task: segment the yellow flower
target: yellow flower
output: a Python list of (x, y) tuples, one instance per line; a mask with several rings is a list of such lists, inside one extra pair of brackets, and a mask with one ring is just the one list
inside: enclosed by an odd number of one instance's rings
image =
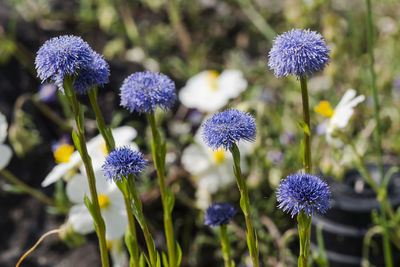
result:
[(70, 158), (70, 157), (74, 151), (74, 147), (72, 145), (66, 144), (61, 144), (63, 145), (59, 145), (55, 151), (54, 150), (53, 155), (57, 164), (69, 162)]

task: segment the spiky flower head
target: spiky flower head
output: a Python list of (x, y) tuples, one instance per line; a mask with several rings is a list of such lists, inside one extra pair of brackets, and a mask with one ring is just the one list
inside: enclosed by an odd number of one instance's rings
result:
[(160, 73), (155, 73), (148, 71), (137, 72), (127, 77), (124, 81), (120, 89), (121, 105), (126, 108), (131, 112), (149, 113), (154, 112), (157, 106), (164, 110), (171, 108), (174, 104), (177, 98), (175, 84), (168, 76)]
[(248, 141), (254, 141), (256, 137), (256, 128), (255, 119), (251, 115), (244, 111), (240, 111), (235, 109), (229, 109), (215, 114), (205, 122), (202, 126), (203, 130), (202, 134), (203, 140), (208, 146), (214, 150), (218, 150), (222, 146), (226, 150), (230, 149), (233, 143), (237, 143), (241, 140)]
[(275, 76), (280, 77), (287, 76), (290, 74), (297, 76), (298, 78), (303, 77), (312, 76), (314, 72), (323, 70), (326, 65), (330, 62), (329, 56), (330, 50), (326, 45), (322, 35), (314, 31), (297, 29), (293, 29), (278, 36), (274, 39), (273, 46), (269, 53), (269, 58), (268, 65), (270, 69), (274, 71)]
[(73, 86), (75, 91), (80, 94), (86, 94), (87, 90), (91, 90), (95, 85), (101, 87), (102, 87), (109, 82), (109, 78), (110, 72), (108, 63), (104, 60), (103, 56), (93, 51), (92, 54), (92, 59), (88, 66), (80, 71), (74, 82)]
[(133, 150), (127, 146), (126, 147), (118, 148), (112, 151), (106, 158), (102, 168), (108, 180), (120, 181), (129, 176), (127, 175), (132, 175), (136, 176), (143, 171), (148, 164), (147, 160), (144, 158), (142, 153)]
[(79, 37), (71, 35), (65, 35), (50, 39), (43, 44), (38, 51), (35, 61), (35, 65), (39, 78), (43, 81), (51, 81), (58, 82), (63, 80), (64, 76), (69, 75), (77, 75), (80, 71), (88, 66), (92, 60), (92, 54), (93, 52), (89, 45)]
[(290, 174), (286, 179), (282, 180), (277, 190), (277, 199), (279, 203), (278, 208), (283, 209), (283, 211), (287, 211), (293, 217), (302, 211), (304, 211), (309, 218), (315, 212), (324, 213), (328, 210), (330, 206), (329, 202), (331, 197), (331, 194), (327, 184), (320, 178), (311, 174), (299, 174)]
[(204, 224), (207, 225), (214, 227), (219, 225), (228, 224), (232, 219), (236, 212), (235, 208), (231, 205), (227, 203), (213, 203), (207, 210), (205, 214), (205, 220)]

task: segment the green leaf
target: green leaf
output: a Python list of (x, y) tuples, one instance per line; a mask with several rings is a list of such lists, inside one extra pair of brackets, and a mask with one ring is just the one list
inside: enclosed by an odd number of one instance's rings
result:
[(84, 133), (85, 132), (84, 121), (84, 110), (81, 104), (79, 102), (78, 104), (78, 112), (79, 110), (78, 116), (78, 120), (77, 125), (79, 128), (81, 133)]
[(161, 261), (159, 253), (157, 253), (156, 264), (157, 267), (161, 267)]
[(139, 267), (146, 267), (146, 261), (144, 253), (141, 253), (139, 259)]
[(96, 213), (94, 209), (93, 205), (89, 198), (88, 198), (86, 194), (84, 197), (84, 202), (85, 206), (86, 206), (95, 222), (95, 224), (97, 223), (96, 214)]
[(82, 158), (82, 153), (80, 141), (78, 136), (75, 130), (72, 130), (72, 136), (73, 142), (76, 148), (80, 154)]
[(300, 127), (301, 127), (303, 131), (306, 135), (310, 136), (310, 131), (308, 125), (303, 121), (299, 121), (301, 122), (298, 122)]
[(128, 249), (130, 255), (134, 255), (136, 252), (138, 248), (137, 247), (136, 241), (129, 228), (129, 226), (126, 230), (125, 235), (125, 242), (126, 246)]
[(23, 189), (16, 185), (8, 184), (4, 184), (2, 187), (3, 190), (8, 193), (17, 194), (23, 194), (26, 192)]
[(176, 242), (176, 249), (177, 247), (176, 254), (177, 252), (176, 259), (177, 259), (176, 266), (180, 266), (180, 265), (182, 258), (182, 251), (180, 246), (178, 242)]
[(165, 253), (163, 251), (162, 254), (162, 260), (164, 267), (169, 267), (168, 259)]
[(167, 189), (167, 194), (166, 201), (167, 209), (170, 215), (172, 213), (174, 206), (175, 202), (175, 198), (173, 192), (169, 189)]
[(240, 206), (243, 212), (243, 213), (248, 214), (248, 212), (245, 201), (246, 201), (244, 197), (242, 196), (244, 195), (241, 195), (240, 200)]

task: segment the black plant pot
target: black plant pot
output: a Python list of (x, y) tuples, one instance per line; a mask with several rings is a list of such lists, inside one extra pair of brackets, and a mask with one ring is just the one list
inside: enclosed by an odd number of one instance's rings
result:
[[(316, 249), (317, 245), (316, 236), (316, 224), (322, 223), (322, 233), (325, 249), (330, 267), (353, 267), (361, 265), (363, 241), (364, 236), (370, 227), (373, 226), (371, 216), (372, 210), (379, 210), (379, 204), (376, 199), (376, 195), (372, 189), (366, 184), (358, 171), (350, 171), (345, 174), (343, 182), (339, 182), (332, 179), (328, 181), (333, 196), (330, 210), (324, 216), (314, 215), (312, 221), (311, 249)], [(400, 206), (400, 173), (395, 173), (390, 182), (388, 189), (388, 195), (391, 203), (394, 208)], [(376, 266), (384, 266), (384, 259), (381, 238), (377, 237), (373, 239), (377, 245), (370, 249), (370, 254), (369, 261)], [(395, 266), (400, 266), (400, 252), (393, 247), (392, 249)], [(377, 179), (378, 173), (376, 165), (367, 165), (374, 179)], [(384, 166), (384, 173), (388, 172), (389, 166)]]

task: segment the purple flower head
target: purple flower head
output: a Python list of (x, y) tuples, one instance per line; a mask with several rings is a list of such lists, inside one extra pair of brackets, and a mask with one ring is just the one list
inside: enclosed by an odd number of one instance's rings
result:
[(288, 76), (290, 74), (300, 77), (312, 76), (314, 72), (323, 70), (326, 65), (330, 62), (329, 55), (330, 51), (321, 35), (315, 31), (295, 29), (284, 33), (276, 37), (273, 43), (273, 46), (269, 53), (269, 58), (268, 65), (270, 69), (274, 71), (275, 76), (280, 78), (284, 76)]
[(219, 225), (228, 224), (236, 213), (236, 211), (233, 206), (227, 203), (213, 203), (207, 210), (205, 214), (205, 220), (204, 224), (207, 225), (214, 227)]
[(128, 178), (128, 175), (132, 175), (136, 176), (143, 171), (148, 164), (147, 160), (145, 160), (142, 153), (135, 151), (128, 147), (121, 147), (123, 148), (118, 148), (112, 151), (106, 158), (102, 168), (107, 178), (108, 179), (116, 181), (122, 181), (124, 177), (125, 179)]
[(164, 110), (171, 108), (174, 104), (177, 98), (175, 84), (168, 76), (160, 73), (155, 73), (148, 71), (137, 72), (127, 77), (124, 81), (120, 89), (121, 105), (126, 108), (131, 112), (149, 113), (154, 112), (157, 106)]
[(314, 212), (325, 213), (330, 207), (329, 203), (331, 196), (331, 194), (327, 184), (318, 177), (311, 174), (290, 174), (286, 179), (282, 180), (277, 190), (277, 199), (279, 203), (278, 208), (282, 209), (290, 213), (292, 217), (298, 214), (303, 210), (309, 218)]
[(73, 86), (75, 91), (80, 94), (86, 94), (88, 90), (92, 89), (96, 85), (102, 87), (109, 82), (109, 78), (110, 72), (108, 63), (104, 60), (103, 56), (93, 51), (92, 54), (92, 60), (88, 66), (80, 71), (78, 76), (76, 78)]
[(232, 147), (232, 144), (241, 141), (239, 140), (250, 141), (254, 141), (256, 137), (256, 126), (254, 118), (251, 115), (244, 111), (240, 111), (235, 109), (229, 109), (215, 114), (205, 122), (202, 126), (203, 130), (202, 134), (203, 140), (208, 146), (214, 150), (216, 150), (222, 146), (226, 150)]
[(43, 44), (38, 51), (35, 61), (35, 65), (39, 78), (43, 81), (55, 81), (59, 86), (65, 75), (77, 75), (80, 71), (88, 66), (92, 60), (92, 50), (88, 44), (79, 37), (70, 35), (65, 35), (50, 39)]

